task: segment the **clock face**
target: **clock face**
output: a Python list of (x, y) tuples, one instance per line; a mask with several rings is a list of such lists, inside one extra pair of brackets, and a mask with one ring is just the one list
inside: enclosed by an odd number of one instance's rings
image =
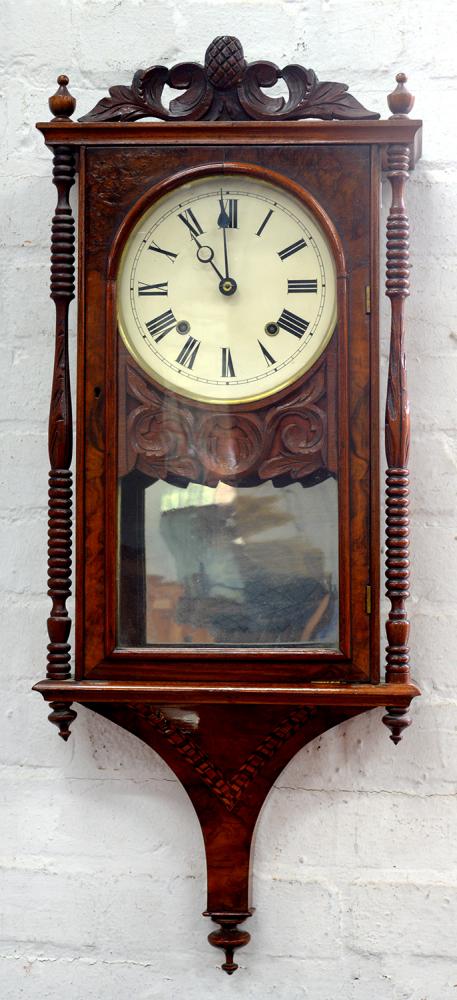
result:
[(134, 227), (123, 252), (118, 275), (118, 322), (125, 344), (142, 368), (161, 384), (186, 397), (214, 403), (238, 403), (265, 397), (292, 383), (312, 366), (330, 340), (336, 321), (336, 269), (331, 249), (323, 230), (307, 206), (283, 189), (248, 175), (213, 175), (188, 182), (155, 202)]

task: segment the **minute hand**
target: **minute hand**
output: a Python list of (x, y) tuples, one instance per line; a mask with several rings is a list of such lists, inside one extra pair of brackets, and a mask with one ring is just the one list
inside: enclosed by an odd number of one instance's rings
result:
[(227, 234), (226, 230), (230, 227), (230, 220), (227, 214), (223, 203), (222, 194), (220, 200), (221, 211), (217, 223), (219, 228), (222, 228), (223, 232), (224, 255), (225, 267), (225, 276), (227, 280), (229, 277), (228, 251), (227, 246)]
[(230, 228), (230, 219), (224, 207), (221, 190), (221, 196), (220, 201), (221, 211), (219, 215), (217, 224), (223, 231), (224, 256), (225, 268), (225, 279), (220, 283), (219, 288), (220, 292), (226, 296), (230, 296), (236, 292), (237, 288), (237, 283), (229, 274), (229, 269), (227, 243), (227, 228)]

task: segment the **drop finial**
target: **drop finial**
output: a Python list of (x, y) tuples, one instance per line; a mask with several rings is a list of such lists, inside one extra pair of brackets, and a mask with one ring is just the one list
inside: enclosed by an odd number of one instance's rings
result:
[(403, 732), (411, 723), (408, 713), (408, 709), (392, 707), (387, 707), (387, 714), (383, 716), (382, 721), (384, 724), (391, 732), (390, 738), (396, 747), (402, 739)]
[(77, 717), (77, 713), (71, 709), (70, 704), (57, 702), (50, 702), (51, 712), (48, 716), (49, 721), (55, 725), (58, 729), (60, 738), (61, 737), (66, 743), (70, 736), (70, 726)]
[(405, 117), (409, 114), (413, 107), (415, 98), (408, 90), (405, 86), (407, 79), (406, 73), (400, 72), (396, 74), (397, 87), (388, 96), (387, 100), (390, 111), (391, 110), (393, 118), (401, 117)]
[(251, 914), (250, 912), (229, 914), (213, 913), (206, 912), (204, 915), (211, 916), (212, 920), (220, 925), (220, 929), (212, 932), (208, 935), (208, 942), (215, 947), (220, 948), (225, 951), (225, 961), (221, 965), (222, 970), (231, 975), (238, 969), (238, 965), (234, 960), (234, 953), (235, 949), (245, 946), (250, 940), (250, 934), (246, 931), (240, 930), (237, 925), (247, 919)]

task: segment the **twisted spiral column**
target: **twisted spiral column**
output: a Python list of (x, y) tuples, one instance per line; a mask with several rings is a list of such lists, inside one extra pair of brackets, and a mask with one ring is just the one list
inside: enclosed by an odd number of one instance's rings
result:
[[(387, 641), (386, 682), (403, 683), (410, 681), (408, 640), (409, 630), (406, 603), (409, 593), (409, 472), (408, 468), (410, 429), (410, 420), (405, 357), (405, 300), (409, 293), (409, 226), (404, 199), (405, 186), (409, 175), (409, 148), (403, 145), (391, 145), (387, 152), (388, 176), (392, 191), (392, 201), (387, 223), (386, 295), (391, 299), (391, 332), (385, 427), (385, 442), (387, 463), (386, 484), (386, 593), (391, 605), (386, 625)], [(405, 709), (389, 708), (383, 721), (391, 730), (391, 738), (395, 744), (401, 739), (402, 731), (409, 723)]]
[[(53, 179), (58, 195), (56, 210), (52, 222), (51, 245), (51, 296), (56, 306), (55, 352), (48, 439), (50, 464), (48, 503), (48, 593), (53, 604), (47, 623), (49, 639), (47, 662), (47, 678), (61, 681), (70, 678), (70, 646), (68, 642), (71, 624), (66, 605), (71, 590), (72, 486), (71, 462), (72, 458), (72, 415), (68, 347), (68, 311), (70, 302), (74, 297), (75, 249), (75, 225), (69, 201), (69, 193), (75, 179), (75, 160), (71, 147), (57, 146), (54, 151), (53, 164)], [(50, 721), (58, 727), (60, 736), (66, 741), (70, 735), (69, 728), (76, 714), (67, 703), (51, 702)]]

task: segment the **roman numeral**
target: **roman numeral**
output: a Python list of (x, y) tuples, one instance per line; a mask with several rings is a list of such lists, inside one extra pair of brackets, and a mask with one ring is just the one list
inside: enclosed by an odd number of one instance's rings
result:
[(306, 241), (302, 238), (301, 238), (289, 246), (278, 252), (279, 257), (283, 260), (296, 253), (307, 246)]
[(154, 319), (147, 322), (146, 325), (149, 332), (152, 337), (158, 344), (176, 324), (176, 320), (171, 309), (168, 309), (167, 311), (159, 315)]
[(300, 339), (304, 335), (309, 325), (307, 321), (286, 309), (285, 308), (277, 321), (278, 326)]
[(317, 279), (301, 279), (299, 280), (288, 280), (288, 293), (317, 293)]
[(220, 228), (225, 228), (229, 229), (238, 228), (238, 200), (229, 198), (224, 202), (221, 198), (220, 203), (222, 207), (217, 223)]
[(271, 217), (273, 213), (273, 209), (270, 209), (260, 226), (256, 233), (256, 235), (260, 237), (264, 229)]
[(161, 248), (153, 241), (149, 247), (150, 250), (164, 255), (173, 263), (177, 256), (178, 255), (170, 251), (165, 250)]
[(225, 346), (222, 350), (222, 377), (225, 378), (231, 377), (235, 377), (235, 372), (231, 355), (230, 349)]
[(151, 295), (160, 296), (166, 296), (168, 293), (168, 282), (166, 282), (155, 284), (147, 284), (143, 282), (138, 282), (138, 296), (153, 296)]
[(196, 237), (203, 234), (203, 231), (200, 224), (194, 214), (192, 209), (188, 209), (183, 212), (178, 214), (178, 218), (186, 225), (190, 232), (192, 236)]
[(192, 369), (201, 343), (192, 337), (189, 337), (186, 341), (176, 360), (177, 363), (186, 367)]
[(276, 362), (273, 357), (265, 347), (259, 339), (258, 343), (268, 367), (273, 366)]

